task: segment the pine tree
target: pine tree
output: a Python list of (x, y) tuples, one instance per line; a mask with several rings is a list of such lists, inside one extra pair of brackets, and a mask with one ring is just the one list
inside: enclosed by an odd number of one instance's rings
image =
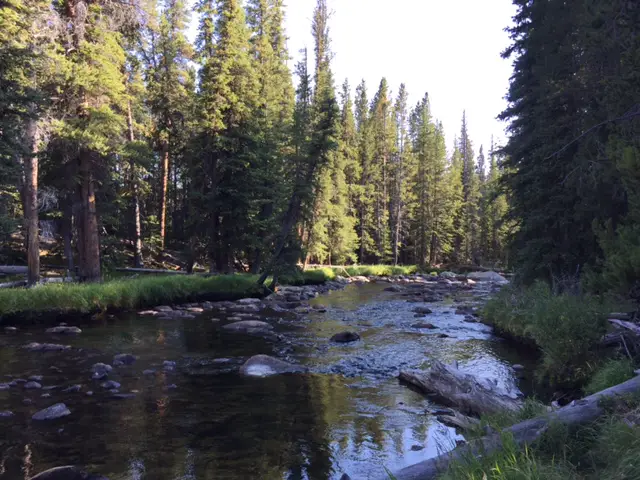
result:
[(479, 188), (479, 203), (478, 207), (479, 227), (479, 233), (477, 243), (478, 260), (481, 264), (482, 261), (490, 256), (490, 244), (489, 240), (490, 224), (489, 212), (491, 200), (491, 193), (487, 182), (486, 163), (483, 146), (481, 145), (478, 156), (477, 163), (477, 177)]
[(466, 118), (466, 111), (463, 115), (459, 150), (461, 155), (462, 165), (463, 203), (463, 224), (464, 236), (462, 246), (462, 260), (465, 262), (472, 262), (477, 263), (478, 257), (480, 227), (479, 222), (479, 204), (480, 198), (479, 183), (475, 163), (472, 143), (469, 137)]

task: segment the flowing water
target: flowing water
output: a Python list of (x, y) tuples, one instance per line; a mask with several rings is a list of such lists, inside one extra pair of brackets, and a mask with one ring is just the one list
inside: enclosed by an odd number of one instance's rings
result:
[[(417, 305), (384, 289), (390, 285), (370, 283), (332, 292), (311, 301), (316, 307), (325, 306), (326, 312), (313, 311), (299, 319), (285, 313), (266, 319), (276, 326), (281, 342), (224, 331), (225, 315), (213, 310), (190, 320), (165, 320), (127, 315), (82, 326), (81, 336), (52, 338), (37, 327), (10, 335), (0, 335), (0, 383), (41, 374), (43, 389), (25, 390), (23, 383), (0, 392), (0, 411), (11, 410), (15, 415), (0, 419), (0, 479), (23, 479), (57, 465), (76, 464), (115, 480), (242, 479), (338, 479), (345, 472), (355, 479), (384, 477), (385, 467), (392, 471), (433, 456), (452, 447), (462, 438), (456, 431), (439, 423), (430, 413), (436, 407), (426, 397), (398, 383), (396, 376), (401, 368), (427, 368), (431, 358), (458, 362), (461, 369), (493, 379), (504, 386), (514, 384), (511, 363), (527, 363), (519, 354), (491, 335), (490, 328), (478, 323), (466, 323), (449, 300), (429, 305), (435, 312), (427, 317), (437, 330), (411, 328), (418, 321), (411, 310)], [(238, 367), (253, 354), (269, 354), (307, 366), (310, 373), (255, 378), (239, 376)], [(135, 394), (118, 399), (90, 378), (89, 368), (96, 362), (112, 363), (114, 354), (130, 353), (139, 358), (134, 365), (116, 368), (110, 378), (122, 384), (119, 392)], [(63, 401), (72, 412), (69, 416), (48, 422), (31, 421), (34, 412)], [(74, 348), (61, 352), (29, 352), (19, 347), (33, 341), (64, 343)], [(363, 340), (350, 344), (333, 344), (328, 341), (332, 334), (346, 330), (357, 331)], [(82, 386), (78, 393), (62, 391), (74, 383)], [(162, 366), (165, 361), (176, 362), (175, 368)]]

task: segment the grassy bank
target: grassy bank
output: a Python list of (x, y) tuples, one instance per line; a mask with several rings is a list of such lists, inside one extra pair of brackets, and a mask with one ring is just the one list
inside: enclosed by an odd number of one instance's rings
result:
[[(197, 301), (210, 301), (233, 300), (245, 297), (257, 297), (265, 295), (265, 290), (257, 286), (257, 275), (236, 274), (207, 277), (201, 276), (170, 276), (164, 275), (112, 280), (99, 284), (51, 284), (32, 289), (10, 289), (0, 290), (0, 320), (20, 321), (29, 320), (45, 316), (50, 313), (58, 316), (65, 313), (79, 315), (85, 315), (98, 312), (143, 309), (165, 304), (176, 304)], [(338, 276), (375, 275), (384, 276), (414, 273), (416, 267), (361, 266), (344, 268), (337, 267), (307, 270), (296, 274), (280, 277), (280, 283), (290, 285), (308, 285), (321, 284)]]
[[(606, 404), (607, 415), (599, 420), (573, 431), (562, 425), (552, 425), (537, 442), (527, 447), (519, 447), (508, 435), (503, 435), (503, 449), (481, 458), (468, 458), (451, 466), (447, 473), (441, 476), (441, 480), (595, 480), (603, 479), (614, 480), (640, 479), (640, 428), (637, 423), (640, 418), (640, 398), (625, 398)], [(483, 423), (491, 425), (497, 430), (518, 420), (524, 420), (534, 415), (537, 407), (533, 405), (516, 419), (513, 414), (483, 419)]]
[(603, 361), (597, 348), (599, 342), (607, 329), (607, 313), (611, 311), (611, 306), (597, 297), (566, 294), (554, 295), (546, 284), (538, 283), (528, 288), (506, 287), (486, 304), (483, 314), (484, 320), (495, 327), (498, 331), (525, 343), (537, 345), (542, 354), (542, 361), (537, 371), (539, 380), (552, 386), (579, 387), (585, 385)]

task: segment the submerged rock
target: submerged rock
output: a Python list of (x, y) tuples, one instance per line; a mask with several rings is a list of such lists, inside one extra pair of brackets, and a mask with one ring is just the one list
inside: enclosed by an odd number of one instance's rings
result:
[(0, 391), (7, 390), (11, 388), (11, 385), (10, 385), (6, 383), (0, 383)]
[(28, 379), (30, 381), (40, 382), (43, 380), (43, 376), (41, 375), (31, 375), (33, 376), (29, 376)]
[(31, 419), (38, 421), (52, 420), (64, 417), (70, 415), (71, 413), (70, 411), (64, 403), (58, 403), (40, 411), (33, 415)]
[(81, 391), (82, 387), (81, 385), (77, 384), (75, 385), (73, 385), (62, 390), (63, 393), (76, 393)]
[(273, 326), (267, 323), (262, 321), (250, 320), (244, 320), (225, 325), (222, 328), (228, 331), (235, 332), (244, 332), (242, 333), (250, 332), (272, 330)]
[(264, 377), (277, 374), (301, 372), (305, 371), (304, 367), (297, 366), (276, 358), (265, 355), (256, 355), (247, 360), (240, 368), (240, 373), (245, 376)]
[(4, 327), (5, 334), (6, 333), (15, 333), (17, 332), (17, 328), (12, 326), (6, 326), (8, 327)]
[(112, 366), (102, 363), (96, 363), (91, 367), (92, 377), (93, 379), (100, 380), (106, 378), (113, 370)]
[(439, 328), (434, 325), (431, 323), (421, 322), (419, 323), (414, 324), (410, 327), (418, 329), (431, 329), (431, 330)]
[(30, 478), (29, 480), (108, 480), (108, 478), (98, 475), (93, 475), (81, 470), (74, 466), (62, 466), (50, 469), (40, 473), (35, 476)]
[(82, 333), (82, 330), (80, 328), (73, 326), (56, 326), (58, 327), (53, 327), (46, 330), (46, 333), (50, 334), (73, 335)]
[(31, 381), (24, 384), (24, 389), (41, 389), (42, 387), (43, 386), (39, 383), (34, 381)]
[(11, 411), (0, 411), (0, 418), (9, 418), (14, 416), (14, 413)]
[(260, 299), (256, 298), (244, 298), (239, 300), (235, 303), (237, 303), (241, 305), (245, 305), (258, 304), (262, 301)]
[(24, 346), (23, 348), (29, 351), (36, 352), (62, 351), (71, 349), (71, 346), (67, 345), (54, 344), (46, 343), (42, 344), (37, 342), (33, 342)]
[(111, 390), (114, 389), (119, 389), (121, 386), (122, 385), (118, 382), (111, 380), (109, 381), (103, 382), (101, 385), (102, 388)]
[(336, 334), (331, 337), (330, 341), (338, 343), (348, 343), (357, 341), (361, 338), (358, 334), (354, 332), (347, 331)]
[(172, 312), (174, 311), (172, 307), (168, 306), (158, 306), (153, 309), (153, 310), (157, 312), (168, 313), (168, 312)]
[(136, 358), (134, 355), (130, 354), (116, 354), (113, 361), (114, 366), (131, 365), (136, 362)]

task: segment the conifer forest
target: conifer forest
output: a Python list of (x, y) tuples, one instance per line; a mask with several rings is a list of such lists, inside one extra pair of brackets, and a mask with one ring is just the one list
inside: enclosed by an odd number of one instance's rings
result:
[(507, 259), (506, 238), (513, 223), (504, 220), (508, 201), (498, 185), (503, 171), (496, 145), (477, 146), (470, 138), (462, 111), (458, 136), (445, 139), (443, 126), (431, 113), (428, 93), (415, 105), (410, 105), (404, 84), (394, 93), (383, 77), (378, 85), (334, 78), (331, 66), (330, 12), (325, 2), (319, 1), (312, 18), (313, 46), (308, 50), (289, 53), (283, 21), (286, 10), (281, 0), (204, 0), (196, 3), (197, 35), (194, 45), (187, 40), (190, 10), (184, 1), (105, 2), (12, 0), (3, 3), (1, 23), (1, 187), (0, 234), (4, 240), (22, 231), (34, 282), (37, 275), (39, 221), (53, 227), (59, 258), (84, 281), (98, 281), (104, 268), (141, 265), (167, 250), (179, 253), (183, 270), (199, 264), (211, 272), (259, 272), (301, 264), (505, 264)]

